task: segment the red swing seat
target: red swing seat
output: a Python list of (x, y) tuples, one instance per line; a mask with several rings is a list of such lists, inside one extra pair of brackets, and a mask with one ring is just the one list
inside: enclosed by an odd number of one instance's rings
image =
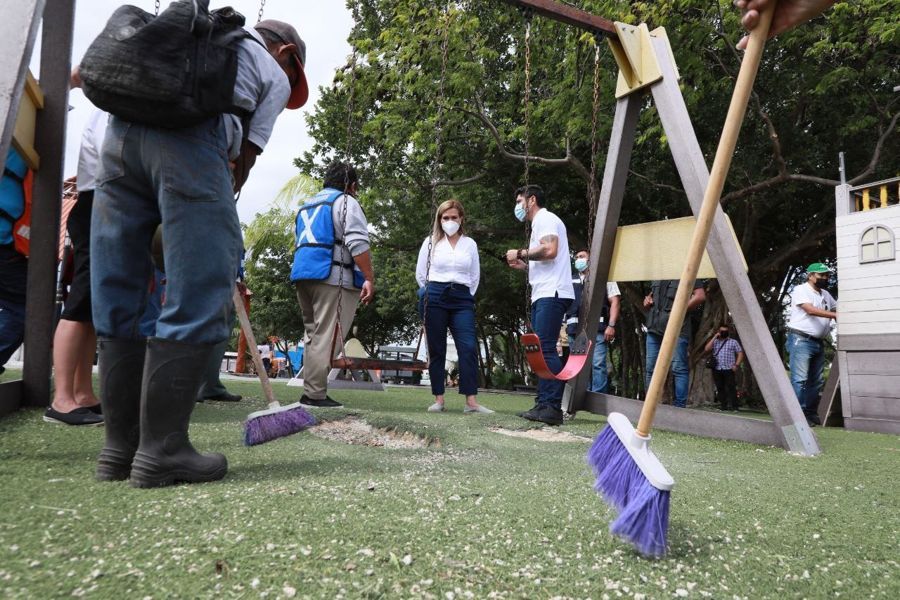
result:
[(550, 371), (544, 358), (539, 337), (534, 333), (525, 333), (520, 340), (524, 348), (526, 358), (532, 371), (541, 379), (551, 379), (563, 381), (568, 381), (579, 374), (588, 358), (593, 344), (582, 331), (572, 343), (570, 340), (570, 353), (566, 362), (562, 369), (556, 375)]

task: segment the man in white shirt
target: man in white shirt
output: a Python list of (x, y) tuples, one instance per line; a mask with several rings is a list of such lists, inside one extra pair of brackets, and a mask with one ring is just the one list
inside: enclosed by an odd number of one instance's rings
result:
[[(574, 299), (574, 294), (569, 263), (569, 250), (566, 227), (556, 215), (544, 208), (545, 196), (542, 188), (536, 185), (527, 185), (516, 190), (515, 216), (520, 221), (531, 220), (531, 236), (528, 249), (509, 249), (506, 255), (507, 264), (514, 269), (527, 270), (531, 293), (531, 325), (541, 342), (542, 353), (548, 367), (554, 374), (561, 370), (562, 364), (555, 348), (560, 327), (566, 311)], [(552, 425), (560, 425), (563, 421), (561, 406), (564, 383), (556, 380), (540, 379), (538, 387), (537, 403), (532, 409), (520, 414), (523, 418)]]
[(833, 320), (837, 320), (836, 301), (827, 290), (830, 280), (831, 269), (823, 263), (812, 263), (807, 269), (807, 281), (795, 287), (791, 293), (791, 303), (787, 329), (788, 333), (786, 349), (790, 356), (789, 363), (791, 384), (810, 426), (821, 425), (817, 412), (820, 390), (823, 384), (824, 360), (824, 347), (823, 340), (830, 332)]

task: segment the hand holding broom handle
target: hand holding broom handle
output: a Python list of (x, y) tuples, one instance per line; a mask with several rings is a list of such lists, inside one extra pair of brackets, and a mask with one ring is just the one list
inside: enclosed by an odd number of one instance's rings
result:
[(723, 188), (733, 155), (748, 102), (758, 69), (776, 3), (772, 2), (760, 16), (759, 24), (751, 31), (749, 41), (741, 65), (697, 221), (687, 259), (679, 284), (645, 401), (636, 430), (637, 436), (648, 437), (669, 369), (675, 345), (684, 321), (687, 306)]
[(247, 339), (251, 357), (255, 367), (263, 389), (265, 396), (270, 408), (278, 407), (279, 403), (275, 400), (271, 385), (260, 356), (245, 307), (244, 306), (243, 299), (237, 285), (233, 286), (233, 301), (236, 313), (238, 317), (242, 331)]

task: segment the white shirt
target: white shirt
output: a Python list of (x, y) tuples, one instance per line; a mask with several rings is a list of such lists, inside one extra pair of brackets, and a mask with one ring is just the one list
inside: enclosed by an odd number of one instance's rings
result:
[(77, 177), (76, 186), (78, 191), (90, 191), (96, 188), (96, 176), (99, 166), (99, 158), (109, 118), (109, 114), (104, 111), (97, 109), (91, 115), (82, 133), (77, 169)]
[(810, 315), (801, 308), (800, 304), (808, 304), (820, 310), (836, 311), (836, 302), (827, 290), (819, 290), (807, 282), (795, 287), (791, 293), (791, 304), (788, 322), (788, 327), (802, 332), (817, 338), (822, 338), (829, 334), (832, 324), (832, 319), (824, 317)]
[(480, 281), (480, 264), (477, 246), (474, 240), (465, 235), (460, 235), (454, 249), (445, 235), (433, 246), (430, 271), (427, 267), (429, 237), (425, 238), (419, 252), (416, 270), (416, 280), (419, 287), (423, 287), (427, 281), (446, 283), (458, 283), (469, 287), (470, 294), (474, 296)]
[(565, 225), (557, 216), (546, 209), (542, 207), (536, 214), (532, 221), (532, 227), (529, 248), (533, 248), (539, 245), (542, 238), (552, 235), (558, 238), (557, 256), (552, 260), (529, 261), (528, 277), (532, 290), (531, 299), (532, 303), (539, 299), (557, 297), (567, 299), (574, 299), (574, 290), (571, 279), (569, 247)]

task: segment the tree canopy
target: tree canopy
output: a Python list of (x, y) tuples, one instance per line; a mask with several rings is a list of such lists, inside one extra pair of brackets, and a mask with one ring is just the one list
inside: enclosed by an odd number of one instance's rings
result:
[[(407, 0), (349, 0), (356, 22), (349, 39), (356, 55), (323, 91), (309, 124), (315, 147), (294, 161), (302, 173), (315, 177), (329, 161), (349, 153), (362, 175), (361, 201), (371, 224), (378, 295), (376, 303), (358, 313), (359, 336), (367, 346), (416, 336), (414, 269), (417, 251), (433, 217), (432, 182), (438, 186), (438, 201), (455, 196), (465, 204), (470, 233), (480, 246), (483, 274), (477, 301), (479, 336), (493, 366), (520, 371), (521, 363), (514, 340), (527, 310), (521, 274), (506, 267), (500, 255), (508, 248), (522, 246), (526, 230), (512, 216), (514, 190), (523, 183), (526, 134), (531, 161), (528, 178), (548, 191), (550, 209), (567, 223), (572, 251), (587, 244), (589, 206), (586, 193), (591, 157), (591, 112), (595, 38), (589, 33), (538, 16), (531, 18), (529, 127), (526, 132), (523, 105), (526, 79), (524, 33), (528, 18), (507, 3), (464, 0), (447, 4)], [(721, 203), (732, 221), (750, 268), (749, 275), (774, 332), (778, 333), (785, 284), (802, 264), (834, 258), (834, 187), (838, 182), (838, 152), (846, 152), (847, 177), (853, 184), (893, 176), (898, 172), (898, 101), (896, 73), (900, 71), (900, 18), (891, 0), (861, 0), (838, 4), (824, 16), (769, 43)], [(673, 0), (653, 1), (582, 0), (579, 7), (614, 20), (666, 27), (681, 75), (681, 89), (707, 162), (711, 163), (741, 57), (734, 47), (740, 36), (739, 14), (727, 1)], [(649, 100), (641, 115), (622, 214), (622, 225), (682, 216), (690, 213), (658, 118)], [(598, 173), (602, 173), (614, 104), (616, 66), (603, 41), (601, 60)], [(447, 74), (440, 78), (445, 31)], [(441, 162), (435, 162), (437, 140), (441, 140)], [(722, 302), (713, 289), (709, 305)]]

